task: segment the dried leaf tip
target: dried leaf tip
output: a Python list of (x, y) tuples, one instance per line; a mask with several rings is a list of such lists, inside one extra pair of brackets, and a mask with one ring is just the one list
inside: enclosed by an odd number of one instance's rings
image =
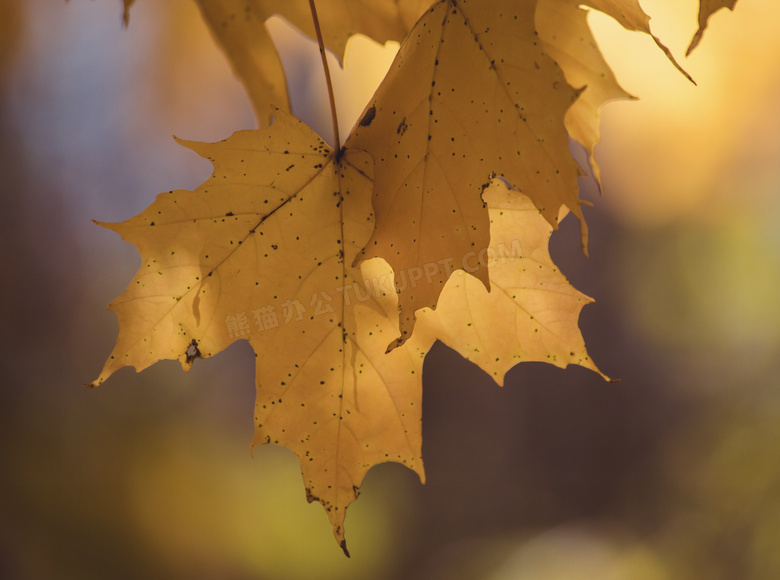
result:
[(342, 539), (340, 543), (340, 546), (344, 553), (346, 557), (350, 558), (351, 557), (346, 545), (346, 540)]

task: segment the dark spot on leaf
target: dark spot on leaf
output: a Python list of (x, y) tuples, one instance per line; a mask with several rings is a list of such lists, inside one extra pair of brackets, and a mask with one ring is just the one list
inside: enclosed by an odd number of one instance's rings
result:
[(375, 117), (376, 111), (375, 106), (371, 106), (373, 107), (369, 108), (363, 117), (360, 121), (360, 126), (366, 127), (370, 125)]

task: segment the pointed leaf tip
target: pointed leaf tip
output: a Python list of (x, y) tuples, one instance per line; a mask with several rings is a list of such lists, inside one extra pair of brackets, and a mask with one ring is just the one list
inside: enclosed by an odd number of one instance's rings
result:
[(123, 22), (123, 25), (126, 29), (129, 25), (130, 13), (130, 7), (134, 4), (135, 0), (123, 0), (123, 14), (122, 18)]
[(724, 8), (733, 11), (735, 7), (737, 0), (700, 0), (700, 5), (698, 19), (698, 28), (691, 41), (686, 51), (686, 57), (690, 55), (699, 44), (709, 23), (709, 20), (714, 13)]
[(344, 538), (340, 543), (340, 546), (343, 552), (347, 558), (351, 557), (349, 552), (347, 548), (346, 541)]

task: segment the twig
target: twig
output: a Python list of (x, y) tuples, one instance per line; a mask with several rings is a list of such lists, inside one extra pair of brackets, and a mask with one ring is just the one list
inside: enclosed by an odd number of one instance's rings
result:
[(332, 82), (326, 55), (324, 43), (320, 26), (317, 14), (314, 0), (309, 0), (313, 23), (316, 33), (326, 79), (329, 97), (333, 127), (336, 154), (339, 155), (341, 149), (336, 108)]

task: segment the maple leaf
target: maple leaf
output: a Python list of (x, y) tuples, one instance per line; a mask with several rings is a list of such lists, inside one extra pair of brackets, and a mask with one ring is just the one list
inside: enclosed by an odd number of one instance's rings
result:
[(343, 529), (344, 509), (353, 500), (366, 472), (374, 464), (387, 461), (402, 462), (424, 478), (420, 453), (422, 359), (431, 343), (384, 354), (388, 340), (396, 334), (396, 297), (388, 267), (366, 262), (362, 269), (351, 265), (373, 230), (371, 202), (371, 161), (365, 153), (349, 151), (338, 157), (306, 126), (277, 109), (274, 122), (267, 130), (238, 132), (223, 142), (212, 144), (181, 142), (215, 164), (213, 176), (193, 192), (179, 190), (161, 194), (143, 213), (124, 222), (104, 225), (138, 247), (144, 263), (123, 295), (109, 305), (119, 318), (120, 332), (116, 345), (94, 387), (123, 365), (140, 370), (161, 359), (178, 359), (186, 371), (196, 359), (212, 356), (239, 338), (247, 338), (257, 354), (256, 434), (252, 444), (275, 443), (289, 446), (300, 459), (309, 501), (319, 500), (327, 510), (339, 543), (346, 549)]
[[(267, 19), (276, 14), (280, 15), (309, 36), (315, 37), (308, 0), (195, 0), (213, 35), (224, 51), (236, 74), (246, 89), (260, 125), (265, 127), (270, 121), (269, 113), (271, 104), (289, 112), (290, 106), (285, 77), (281, 62), (265, 23)], [(354, 34), (363, 34), (383, 43), (389, 40), (401, 41), (415, 21), (429, 4), (430, 0), (331, 0), (319, 11), (325, 45), (343, 60), (347, 39)]]
[[(384, 257), (397, 273), (454, 259), (489, 245), (488, 215), (480, 193), (492, 174), (500, 175), (531, 198), (549, 222), (555, 225), (561, 205), (567, 207), (581, 219), (577, 180), (580, 170), (570, 155), (563, 117), (577, 96), (554, 61), (541, 50), (534, 26), (535, 1), (518, 3), (513, 0), (488, 0), (475, 4), (454, 0), (440, 0), (420, 19), (401, 46), (398, 55), (346, 145), (369, 152), (375, 161), (376, 183), (373, 195), (377, 226), (364, 255)], [(448, 275), (441, 267), (421, 284), (400, 293), (401, 335), (396, 345), (410, 337), (416, 309), (434, 306)], [(471, 273), (489, 287), (487, 267), (481, 263)]]
[[(453, 275), (444, 290), (442, 304), (435, 313), (423, 313), (423, 329), (402, 346), (386, 354), (387, 341), (398, 333), (393, 272), (384, 260), (374, 259), (352, 265), (374, 229), (371, 206), (372, 162), (365, 153), (348, 149), (338, 156), (305, 125), (277, 109), (274, 123), (266, 129), (240, 132), (217, 144), (180, 142), (214, 163), (213, 175), (194, 191), (177, 190), (161, 194), (143, 213), (122, 223), (102, 224), (138, 247), (143, 263), (125, 292), (108, 307), (116, 313), (120, 328), (116, 346), (92, 386), (99, 385), (118, 369), (128, 365), (140, 370), (162, 359), (177, 359), (187, 371), (196, 359), (210, 357), (240, 338), (248, 340), (257, 354), (254, 446), (269, 442), (290, 447), (300, 460), (308, 501), (320, 501), (327, 511), (337, 541), (346, 552), (343, 522), (347, 506), (353, 501), (367, 471), (375, 464), (391, 461), (402, 463), (424, 478), (421, 450), (421, 387), (423, 358), (436, 339), (442, 339), (496, 377), (520, 360), (548, 361), (561, 366), (571, 362), (597, 370), (587, 357), (576, 323), (580, 308), (590, 300), (573, 290), (550, 262), (546, 247), (551, 228), (527, 198), (495, 181), (488, 189), (494, 243), (485, 250), (487, 256), (510, 249), (509, 262), (490, 268), (495, 291), (488, 294), (480, 282), (465, 275)], [(467, 317), (474, 322), (475, 335), (459, 328)], [(491, 326), (498, 331), (494, 338), (481, 334)]]
[(687, 49), (686, 56), (688, 56), (698, 45), (708, 25), (709, 19), (715, 12), (723, 8), (726, 8), (733, 11), (736, 4), (737, 0), (700, 0), (700, 5), (698, 17), (698, 28)]

